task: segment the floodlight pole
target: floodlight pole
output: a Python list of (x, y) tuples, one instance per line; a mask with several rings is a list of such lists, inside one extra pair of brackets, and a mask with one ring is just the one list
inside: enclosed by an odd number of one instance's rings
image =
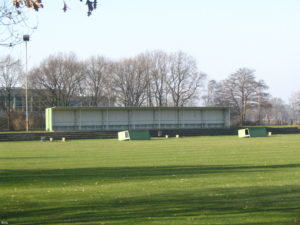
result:
[(26, 122), (26, 130), (28, 133), (29, 129), (29, 124), (28, 107), (28, 59), (27, 42), (29, 41), (30, 37), (29, 35), (23, 35), (23, 41), (25, 42), (26, 52), (26, 62), (25, 73), (26, 71), (25, 78), (25, 107), (26, 119), (25, 124)]

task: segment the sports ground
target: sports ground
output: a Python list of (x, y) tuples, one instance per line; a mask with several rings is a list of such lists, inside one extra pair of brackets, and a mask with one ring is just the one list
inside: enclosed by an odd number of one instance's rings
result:
[(0, 223), (5, 224), (24, 224), (28, 225), (53, 224), (110, 224), (129, 225), (140, 224), (187, 225), (191, 224), (250, 225), (283, 225), (300, 224), (300, 135), (275, 135), (267, 138), (258, 138), (240, 139), (235, 136), (156, 139), (149, 141), (138, 141), (120, 142), (116, 140), (87, 140), (81, 141), (73, 140), (65, 142), (0, 142)]

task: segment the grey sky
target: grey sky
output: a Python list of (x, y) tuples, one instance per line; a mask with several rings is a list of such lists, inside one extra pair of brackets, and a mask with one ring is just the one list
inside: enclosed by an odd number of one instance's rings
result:
[[(59, 52), (74, 52), (82, 59), (95, 55), (103, 55), (113, 59), (133, 56), (143, 51), (160, 49), (168, 52), (182, 50), (190, 54), (196, 58), (200, 69), (207, 74), (209, 79), (222, 80), (242, 66), (255, 69), (257, 78), (265, 80), (270, 87), (270, 93), (275, 97), (279, 97), (287, 101), (293, 92), (300, 90), (300, 69), (299, 65), (300, 53), (300, 0), (294, 0), (140, 0), (100, 0), (98, 8), (91, 17), (86, 17), (86, 6), (78, 0), (68, 0), (70, 9), (66, 14), (62, 12), (62, 1), (48, 1), (44, 0), (45, 8), (38, 13), (39, 26), (33, 35), (29, 44), (29, 66), (37, 65), (44, 58), (51, 54)], [(1, 49), (1, 54), (11, 53), (24, 59), (24, 45), (8, 49)]]

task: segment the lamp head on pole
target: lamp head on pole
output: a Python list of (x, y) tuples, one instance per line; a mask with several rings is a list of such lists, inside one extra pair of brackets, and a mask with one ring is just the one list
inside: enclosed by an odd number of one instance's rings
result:
[(28, 41), (30, 40), (30, 36), (28, 35), (23, 35), (23, 41), (27, 42)]

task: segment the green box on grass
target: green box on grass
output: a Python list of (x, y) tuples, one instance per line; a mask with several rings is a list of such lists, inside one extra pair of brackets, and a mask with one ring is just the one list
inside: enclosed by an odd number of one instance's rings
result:
[(145, 130), (128, 130), (124, 131), (118, 132), (118, 138), (120, 141), (131, 140), (150, 140), (150, 132)]
[(267, 132), (266, 128), (244, 128), (246, 129), (242, 129), (238, 130), (238, 136), (242, 138), (253, 137), (265, 137), (267, 136)]

